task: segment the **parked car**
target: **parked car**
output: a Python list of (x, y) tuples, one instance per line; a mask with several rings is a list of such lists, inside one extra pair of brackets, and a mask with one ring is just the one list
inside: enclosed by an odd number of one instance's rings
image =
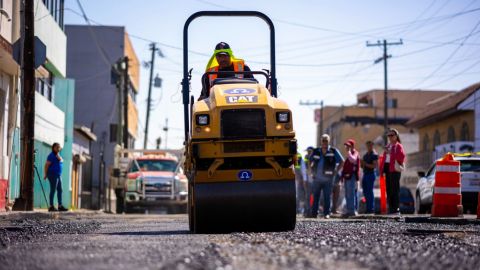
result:
[[(464, 213), (475, 213), (476, 211), (478, 200), (478, 192), (480, 189), (480, 157), (476, 156), (463, 156), (454, 158), (460, 162), (462, 203), (464, 211)], [(417, 172), (420, 178), (416, 188), (415, 205), (416, 213), (423, 214), (431, 211), (431, 207), (433, 202), (433, 198), (435, 179), (436, 167), (436, 163), (434, 163), (427, 172)]]

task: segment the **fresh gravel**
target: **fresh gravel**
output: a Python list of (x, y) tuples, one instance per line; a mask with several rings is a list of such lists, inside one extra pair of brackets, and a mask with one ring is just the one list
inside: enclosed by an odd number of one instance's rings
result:
[(10, 245), (17, 243), (23, 243), (45, 238), (55, 234), (84, 234), (95, 230), (100, 227), (100, 223), (93, 221), (82, 221), (84, 222), (76, 221), (54, 220), (31, 219), (27, 218), (25, 219), (17, 219), (11, 220), (9, 225), (4, 226), (0, 226), (0, 248), (6, 248)]
[(7, 269), (196, 269), (232, 270), (237, 269), (433, 269), (477, 269), (480, 264), (480, 224), (460, 225), (407, 223), (402, 220), (387, 219), (345, 220), (298, 219), (296, 231), (290, 232), (266, 233), (244, 233), (201, 235), (193, 235), (187, 232), (187, 218), (183, 215), (76, 215), (72, 214), (58, 219), (14, 219), (8, 222), (0, 222), (0, 268)]

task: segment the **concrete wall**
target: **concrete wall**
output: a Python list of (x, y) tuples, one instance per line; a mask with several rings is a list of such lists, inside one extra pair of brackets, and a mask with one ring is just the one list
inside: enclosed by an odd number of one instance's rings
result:
[[(118, 118), (117, 91), (115, 85), (110, 82), (111, 65), (124, 55), (124, 27), (92, 27), (93, 37), (87, 26), (66, 25), (65, 30), (68, 38), (67, 51), (67, 76), (75, 79), (75, 124), (91, 127), (93, 133), (97, 136), (98, 140), (92, 143), (93, 169), (92, 190), (92, 205), (98, 205), (101, 174), (105, 175), (105, 180), (108, 181), (108, 169), (113, 163), (113, 150), (116, 142), (109, 142), (110, 132), (110, 124), (117, 124)], [(101, 173), (100, 169), (100, 161), (102, 151), (106, 166)], [(105, 51), (105, 57), (101, 55), (100, 50)]]
[(13, 1), (11, 0), (4, 0), (3, 3), (3, 10), (5, 10), (8, 14), (11, 20), (9, 22), (5, 16), (1, 14), (0, 15), (0, 34), (4, 39), (10, 43), (12, 43), (12, 25), (14, 21), (14, 16), (13, 12), (14, 10)]
[(46, 52), (48, 61), (51, 62), (58, 72), (54, 72), (56, 76), (60, 76), (64, 77), (66, 73), (66, 48), (67, 40), (65, 34), (50, 14), (50, 12), (45, 6), (42, 1), (35, 1), (35, 28), (34, 26), (35, 33), (47, 47), (47, 52)]
[(73, 144), (74, 113), (74, 100), (75, 94), (74, 81), (70, 79), (65, 79), (55, 78), (55, 86), (56, 90), (54, 102), (57, 107), (65, 113), (64, 125), (65, 127), (65, 134), (63, 142), (63, 147), (64, 169), (62, 174), (63, 184), (62, 182), (63, 187), (69, 187), (64, 189), (64, 207), (71, 207), (72, 185), (71, 176), (72, 172), (73, 156), (72, 152)]
[(470, 110), (474, 111), (474, 136), (472, 140), (474, 143), (474, 151), (476, 152), (480, 151), (480, 89), (476, 89), (478, 90), (476, 91), (461, 103), (458, 107), (459, 109), (464, 110)]
[(46, 98), (37, 92), (35, 92), (35, 134), (34, 138), (39, 141), (50, 145), (54, 143), (54, 142), (63, 143), (65, 134), (65, 114), (62, 110), (57, 107)]

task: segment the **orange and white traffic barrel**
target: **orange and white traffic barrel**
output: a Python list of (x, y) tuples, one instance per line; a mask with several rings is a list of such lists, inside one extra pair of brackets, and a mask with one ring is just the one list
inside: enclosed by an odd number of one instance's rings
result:
[(463, 211), (461, 189), (460, 161), (456, 161), (453, 154), (448, 153), (441, 159), (436, 162), (435, 182), (433, 194), (432, 217), (457, 217), (463, 215)]

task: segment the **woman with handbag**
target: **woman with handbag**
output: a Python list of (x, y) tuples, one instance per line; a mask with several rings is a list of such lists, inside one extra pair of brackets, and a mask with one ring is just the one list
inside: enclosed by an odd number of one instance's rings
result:
[(399, 135), (399, 133), (396, 129), (390, 128), (387, 133), (388, 140), (389, 142), (385, 148), (383, 155), (383, 159), (384, 163), (383, 168), (383, 172), (385, 173), (387, 198), (389, 207), (389, 214), (400, 214), (399, 204), (400, 198), (400, 183), (401, 173), (404, 169), (405, 165), (405, 154)]

